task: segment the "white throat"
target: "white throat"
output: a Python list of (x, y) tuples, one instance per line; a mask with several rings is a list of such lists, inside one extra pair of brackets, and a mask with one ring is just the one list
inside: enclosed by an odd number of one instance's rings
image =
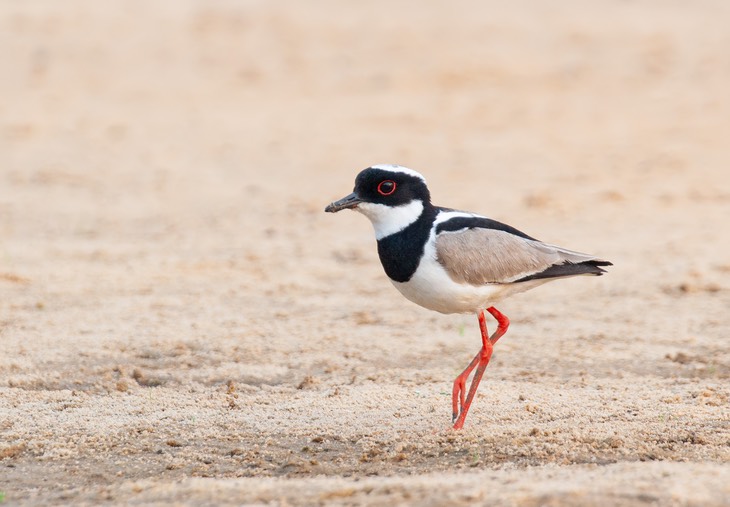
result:
[(421, 216), (424, 206), (422, 200), (413, 200), (410, 203), (394, 207), (381, 204), (362, 202), (354, 209), (369, 218), (374, 228), (376, 239), (378, 240), (401, 231), (414, 222)]

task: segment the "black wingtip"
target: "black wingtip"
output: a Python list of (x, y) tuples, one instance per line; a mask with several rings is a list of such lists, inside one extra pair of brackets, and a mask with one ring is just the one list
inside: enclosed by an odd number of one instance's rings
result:
[(542, 271), (515, 281), (516, 283), (539, 279), (554, 278), (558, 278), (583, 275), (589, 275), (600, 276), (607, 272), (599, 266), (608, 266), (613, 265), (611, 262), (602, 260), (591, 260), (578, 263), (572, 263), (567, 261), (561, 264), (555, 264)]
[(597, 270), (596, 275), (601, 276), (608, 271), (601, 267), (613, 266), (613, 263), (609, 261), (599, 260), (594, 261), (588, 261), (583, 264), (588, 264), (593, 266)]

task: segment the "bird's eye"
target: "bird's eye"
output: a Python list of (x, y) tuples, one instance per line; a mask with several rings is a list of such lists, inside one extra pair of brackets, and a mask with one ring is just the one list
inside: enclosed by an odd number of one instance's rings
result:
[(378, 193), (384, 196), (388, 196), (394, 193), (396, 189), (396, 183), (391, 180), (385, 180), (380, 182), (377, 188)]

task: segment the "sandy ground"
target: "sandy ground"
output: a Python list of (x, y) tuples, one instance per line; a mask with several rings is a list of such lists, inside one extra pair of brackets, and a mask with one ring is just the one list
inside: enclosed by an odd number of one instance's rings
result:
[[(0, 500), (9, 505), (89, 504), (444, 505), (727, 505), (730, 501), (730, 58), (730, 3), (723, 1), (409, 2), (38, 1), (0, 3)], [(381, 161), (405, 164), (426, 174), (436, 203), (481, 212), (549, 242), (600, 255), (616, 263), (607, 276), (557, 282), (504, 302), (499, 308), (513, 320), (509, 334), (500, 341), (463, 432), (450, 430), (450, 384), (480, 346), (476, 318), (433, 314), (402, 299), (381, 272), (369, 223), (356, 213), (323, 214), (325, 204), (349, 192), (358, 170)]]

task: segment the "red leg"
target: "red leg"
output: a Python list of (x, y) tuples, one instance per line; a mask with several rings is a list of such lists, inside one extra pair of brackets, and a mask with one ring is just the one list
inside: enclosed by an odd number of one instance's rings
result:
[(486, 310), (497, 320), (498, 324), (498, 328), (489, 339), (494, 344), (505, 334), (509, 327), (510, 323), (509, 319), (495, 308), (496, 307), (491, 306)]
[(478, 316), (480, 328), (482, 334), (483, 346), (467, 367), (454, 381), (452, 393), (452, 423), (455, 423), (460, 413), (462, 412), (465, 405), (466, 385), (466, 381), (473, 370), (479, 362), (483, 354), (485, 340), (484, 336), (489, 336), (487, 331), (484, 313), (480, 312)]
[[(498, 321), (498, 328), (492, 336), (488, 334), (484, 312), (480, 312), (478, 316), (482, 340), (482, 347), (466, 369), (455, 379), (452, 394), (452, 420), (454, 424), (454, 429), (461, 429), (478, 387), (492, 354), (494, 343), (505, 334), (509, 326), (509, 319), (492, 306), (486, 310)], [(476, 370), (469, 390), (465, 400), (466, 380), (476, 366)]]
[(476, 366), (479, 361), (481, 354), (481, 349), (463, 372), (454, 380), (452, 394), (452, 423), (455, 423), (460, 413), (463, 409), (465, 403), (466, 381), (472, 371)]

